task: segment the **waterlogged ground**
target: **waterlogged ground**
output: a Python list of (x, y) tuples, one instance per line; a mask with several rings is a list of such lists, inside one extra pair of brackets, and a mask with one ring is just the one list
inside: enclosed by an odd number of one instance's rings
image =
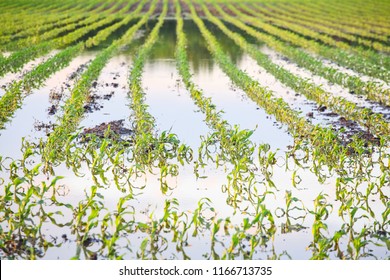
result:
[[(138, 258), (153, 259), (340, 259), (386, 259), (390, 258), (389, 225), (389, 150), (374, 148), (373, 153), (363, 152), (357, 157), (346, 158), (343, 164), (318, 164), (318, 157), (310, 155), (310, 146), (305, 146), (304, 139), (297, 145), (285, 126), (281, 125), (236, 87), (213, 60), (195, 24), (185, 20), (184, 28), (188, 39), (188, 51), (193, 81), (214, 104), (229, 125), (253, 131), (247, 138), (254, 151), (251, 160), (241, 165), (224, 160), (220, 144), (211, 138), (212, 131), (205, 122), (205, 116), (193, 102), (176, 69), (175, 50), (175, 21), (166, 21), (161, 30), (159, 39), (144, 66), (142, 82), (148, 112), (155, 118), (155, 134), (172, 133), (193, 151), (186, 153), (183, 162), (168, 157), (162, 165), (144, 169), (133, 162), (134, 132), (134, 113), (130, 103), (128, 79), (136, 50), (144, 40), (143, 31), (139, 35), (138, 42), (109, 60), (92, 89), (79, 130), (80, 135), (69, 140), (64, 151), (65, 161), (51, 166), (40, 165), (42, 156), (39, 141), (45, 141), (63, 112), (62, 107), (79, 75), (97, 54), (97, 50), (82, 53), (67, 67), (50, 78), (41, 89), (33, 91), (0, 134), (0, 180), (2, 200), (1, 215), (1, 258), (76, 259)], [(268, 87), (314, 124), (332, 126), (341, 133), (351, 127), (340, 121), (340, 116), (318, 109), (318, 105), (282, 85), (220, 32), (213, 32), (223, 48), (229, 54), (233, 62), (261, 84)], [(119, 138), (115, 141), (101, 139), (109, 125)], [(291, 67), (264, 47), (259, 47), (284, 67)], [(0, 84), (6, 84), (10, 78), (4, 77)], [(147, 28), (152, 28), (156, 22), (152, 20)], [(84, 136), (89, 132), (96, 136)]]

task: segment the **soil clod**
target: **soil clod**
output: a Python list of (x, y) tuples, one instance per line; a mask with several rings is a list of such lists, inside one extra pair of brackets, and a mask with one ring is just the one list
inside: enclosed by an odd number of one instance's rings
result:
[(132, 138), (134, 134), (134, 131), (124, 126), (124, 119), (108, 122), (104, 122), (92, 128), (85, 128), (81, 134), (83, 141), (89, 141), (90, 139), (89, 135), (94, 135), (100, 138), (104, 138), (108, 137), (108, 138), (132, 142)]

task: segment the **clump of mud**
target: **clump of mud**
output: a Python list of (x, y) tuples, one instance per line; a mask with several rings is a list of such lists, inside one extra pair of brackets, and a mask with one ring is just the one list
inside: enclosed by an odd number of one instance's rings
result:
[(54, 130), (56, 125), (53, 123), (52, 122), (46, 123), (38, 121), (35, 121), (34, 125), (34, 129), (37, 131), (44, 131), (47, 136)]
[(337, 131), (342, 132), (344, 133), (341, 133), (342, 139), (342, 143), (346, 146), (348, 146), (352, 141), (353, 137), (357, 137), (363, 140), (364, 140), (366, 148), (369, 144), (376, 146), (380, 146), (380, 138), (376, 137), (370, 132), (361, 128), (356, 122), (349, 120), (348, 120), (343, 117), (339, 117), (337, 124), (338, 126), (342, 128)]
[(102, 139), (104, 138), (108, 138), (121, 141), (125, 141), (133, 144), (134, 135), (134, 131), (124, 126), (124, 119), (120, 119), (122, 120), (117, 120), (109, 122), (104, 122), (92, 128), (85, 128), (81, 134), (80, 133), (81, 138), (81, 142), (88, 142), (93, 138), (90, 136), (95, 136)]
[(103, 95), (93, 94), (89, 95), (88, 98), (87, 102), (84, 106), (84, 111), (87, 113), (91, 113), (98, 110), (102, 109), (104, 107), (97, 101), (102, 100), (109, 100), (113, 97), (114, 93), (114, 91), (112, 91), (108, 94)]
[(321, 105), (312, 111), (306, 114), (307, 120), (315, 118), (317, 114), (319, 115), (326, 116), (327, 120), (326, 124), (331, 126), (332, 130), (336, 132), (339, 135), (342, 146), (348, 146), (352, 142), (354, 138), (359, 138), (364, 142), (364, 146), (367, 147), (371, 145), (374, 146), (380, 146), (380, 139), (372, 134), (367, 128), (360, 125), (355, 121), (349, 120), (343, 117), (338, 114), (328, 110), (326, 106)]

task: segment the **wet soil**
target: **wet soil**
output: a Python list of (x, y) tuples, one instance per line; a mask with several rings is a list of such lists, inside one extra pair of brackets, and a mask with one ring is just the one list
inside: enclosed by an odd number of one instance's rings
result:
[[(218, 5), (222, 8), (222, 10), (231, 16), (235, 16), (235, 14), (223, 4)], [(208, 6), (207, 4), (208, 9), (213, 15), (218, 16), (219, 16), (219, 15), (218, 11), (214, 8), (214, 6), (209, 4)]]
[[(114, 90), (118, 88), (120, 84), (115, 81), (119, 78), (120, 78), (120, 74), (116, 73), (112, 78), (113, 82), (109, 83), (108, 82), (102, 83), (97, 82), (99, 81), (94, 81), (91, 86), (92, 86), (92, 91), (95, 93), (91, 93), (88, 97), (87, 103), (84, 106), (85, 113), (92, 113), (96, 111), (100, 110), (104, 107), (103, 106), (100, 101), (105, 100), (109, 100), (114, 96), (115, 92)], [(109, 88), (113, 89), (113, 90), (106, 94), (100, 94), (100, 92), (106, 91), (105, 88)], [(123, 64), (120, 65), (123, 66)]]
[(95, 94), (91, 94), (88, 98), (88, 102), (84, 105), (84, 109), (86, 113), (91, 113), (98, 110), (102, 109), (104, 107), (97, 101), (102, 100), (110, 100), (113, 96), (115, 92), (113, 91), (108, 94), (101, 95)]
[(47, 136), (55, 129), (56, 125), (53, 123), (52, 122), (46, 123), (38, 121), (37, 120), (34, 124), (34, 129), (37, 131), (44, 131)]
[(148, 1), (143, 7), (140, 13), (141, 14), (148, 12), (150, 8), (150, 2)]
[(193, 3), (195, 9), (197, 14), (198, 14), (199, 17), (205, 17), (205, 14), (202, 8), (199, 4)]
[(87, 67), (88, 63), (84, 63), (86, 64), (81, 64), (78, 68), (67, 77), (65, 82), (62, 83), (59, 89), (54, 88), (50, 91), (49, 96), (49, 101), (51, 105), (48, 107), (47, 111), (49, 115), (55, 115), (59, 109), (61, 101), (64, 100), (64, 96), (65, 90), (71, 90), (72, 86), (77, 79), (84, 71)]
[(343, 146), (347, 146), (357, 137), (364, 141), (366, 148), (368, 145), (372, 145), (376, 146), (380, 145), (380, 139), (374, 136), (371, 132), (364, 128), (355, 121), (349, 120), (343, 117), (338, 114), (328, 110), (326, 106), (321, 105), (306, 114), (307, 121), (310, 122), (316, 118), (322, 118), (324, 121), (324, 125), (327, 125), (331, 127), (333, 131), (337, 132), (340, 138), (341, 143)]
[(348, 146), (352, 141), (354, 137), (357, 137), (364, 141), (366, 148), (369, 144), (377, 146), (381, 145), (380, 144), (380, 139), (368, 131), (362, 129), (356, 122), (349, 120), (348, 120), (343, 117), (339, 117), (337, 121), (333, 124), (338, 127), (334, 129), (340, 133), (341, 139), (343, 145)]
[(139, 4), (137, 1), (136, 3), (132, 4), (129, 10), (130, 11), (127, 11), (128, 14), (134, 11), (135, 11)]
[(99, 138), (108, 138), (112, 139), (125, 141), (130, 143), (133, 142), (134, 131), (124, 126), (124, 119), (120, 119), (122, 120), (117, 120), (108, 122), (104, 122), (92, 128), (85, 128), (81, 134), (81, 142), (87, 142), (92, 139), (91, 134)]

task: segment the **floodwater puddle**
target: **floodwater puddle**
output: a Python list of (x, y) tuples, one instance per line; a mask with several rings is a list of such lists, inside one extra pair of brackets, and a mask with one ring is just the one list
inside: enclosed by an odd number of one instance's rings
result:
[[(330, 93), (336, 97), (340, 97), (344, 98), (349, 101), (354, 103), (361, 107), (370, 108), (375, 113), (379, 113), (383, 114), (386, 118), (390, 118), (390, 108), (386, 106), (383, 106), (377, 102), (373, 102), (365, 98), (361, 95), (357, 95), (351, 94), (349, 89), (343, 87), (338, 85), (329, 83), (326, 79), (312, 74), (310, 71), (300, 67), (294, 63), (290, 61), (285, 59), (280, 55), (276, 52), (269, 48), (265, 46), (261, 47), (261, 51), (269, 57), (272, 61), (274, 63), (286, 69), (295, 75), (301, 78), (310, 80), (317, 85), (321, 85), (321, 88)], [(343, 70), (344, 74), (346, 72)]]
[(240, 68), (246, 72), (253, 78), (260, 83), (260, 85), (272, 91), (273, 95), (277, 98), (281, 98), (288, 103), (291, 108), (300, 113), (302, 117), (306, 118), (307, 120), (315, 125), (327, 125), (328, 116), (322, 114), (318, 109), (318, 104), (308, 99), (304, 96), (296, 92), (292, 89), (285, 86), (272, 75), (258, 65), (256, 61), (249, 56), (245, 55), (238, 65)]
[(25, 74), (33, 69), (38, 65), (43, 62), (47, 60), (51, 57), (58, 53), (58, 50), (55, 50), (46, 55), (37, 58), (30, 61), (23, 66), (19, 71), (15, 72), (10, 72), (8, 73), (2, 77), (0, 77), (0, 98), (4, 95), (6, 91), (8, 86), (15, 81), (21, 80)]
[[(204, 42), (199, 32), (193, 23), (185, 22), (185, 32), (189, 35), (188, 50), (190, 61), (190, 65), (194, 74), (193, 81), (203, 92), (206, 97), (210, 97), (218, 110), (223, 111), (222, 117), (232, 125), (239, 125), (240, 129), (244, 129), (255, 130), (251, 138), (256, 143), (272, 143), (272, 148), (284, 148), (291, 144), (292, 138), (276, 121), (273, 116), (266, 114), (264, 110), (251, 101), (243, 91), (237, 88), (220, 68), (213, 60), (209, 52), (202, 43)], [(215, 33), (224, 50), (228, 52), (234, 62), (239, 65), (245, 64), (245, 57), (239, 48), (235, 47), (228, 38), (224, 37), (219, 33)], [(198, 40), (192, 39), (197, 37)]]
[(80, 124), (80, 128), (90, 129), (103, 123), (108, 123), (113, 121), (124, 120), (124, 126), (129, 127), (131, 126), (129, 119), (131, 112), (129, 105), (128, 89), (128, 73), (131, 66), (131, 57), (121, 54), (110, 59), (106, 66), (103, 69), (97, 81), (93, 82), (88, 101), (84, 106), (85, 111), (84, 118)]
[(199, 147), (201, 140), (200, 136), (208, 134), (209, 129), (203, 120), (204, 118), (203, 114), (199, 112), (188, 92), (184, 87), (178, 75), (174, 59), (159, 60), (149, 60), (145, 65), (144, 74), (142, 82), (144, 86), (145, 98), (145, 102), (148, 106), (149, 112), (153, 115), (156, 120), (157, 129), (157, 133), (161, 133), (161, 131), (168, 131), (177, 135), (182, 142), (194, 148)]
[(356, 72), (351, 69), (342, 66), (336, 63), (324, 58), (317, 56), (317, 59), (321, 60), (322, 63), (326, 66), (331, 67), (338, 70), (339, 71), (347, 74), (353, 76), (358, 76), (362, 81), (367, 82), (375, 82), (379, 84), (382, 88), (386, 89), (390, 89), (390, 85), (379, 79), (375, 78), (362, 74)]
[(53, 95), (60, 95), (62, 102), (66, 99), (62, 96), (68, 96), (76, 78), (75, 74), (80, 66), (88, 62), (94, 55), (86, 54), (78, 57), (71, 62), (69, 66), (59, 71), (45, 81), (45, 85), (39, 89), (35, 89), (24, 99), (22, 107), (16, 111), (12, 119), (6, 124), (4, 129), (0, 131), (0, 141), (7, 145), (0, 145), (0, 154), (4, 156), (15, 158), (19, 158), (21, 155), (20, 146), (21, 148), (21, 139), (24, 137), (31, 141), (36, 141), (40, 138), (46, 138), (46, 135), (52, 131), (57, 117), (57, 110), (52, 115), (49, 110), (53, 107), (53, 102), (56, 102), (56, 107), (60, 108), (59, 97), (53, 99)]

